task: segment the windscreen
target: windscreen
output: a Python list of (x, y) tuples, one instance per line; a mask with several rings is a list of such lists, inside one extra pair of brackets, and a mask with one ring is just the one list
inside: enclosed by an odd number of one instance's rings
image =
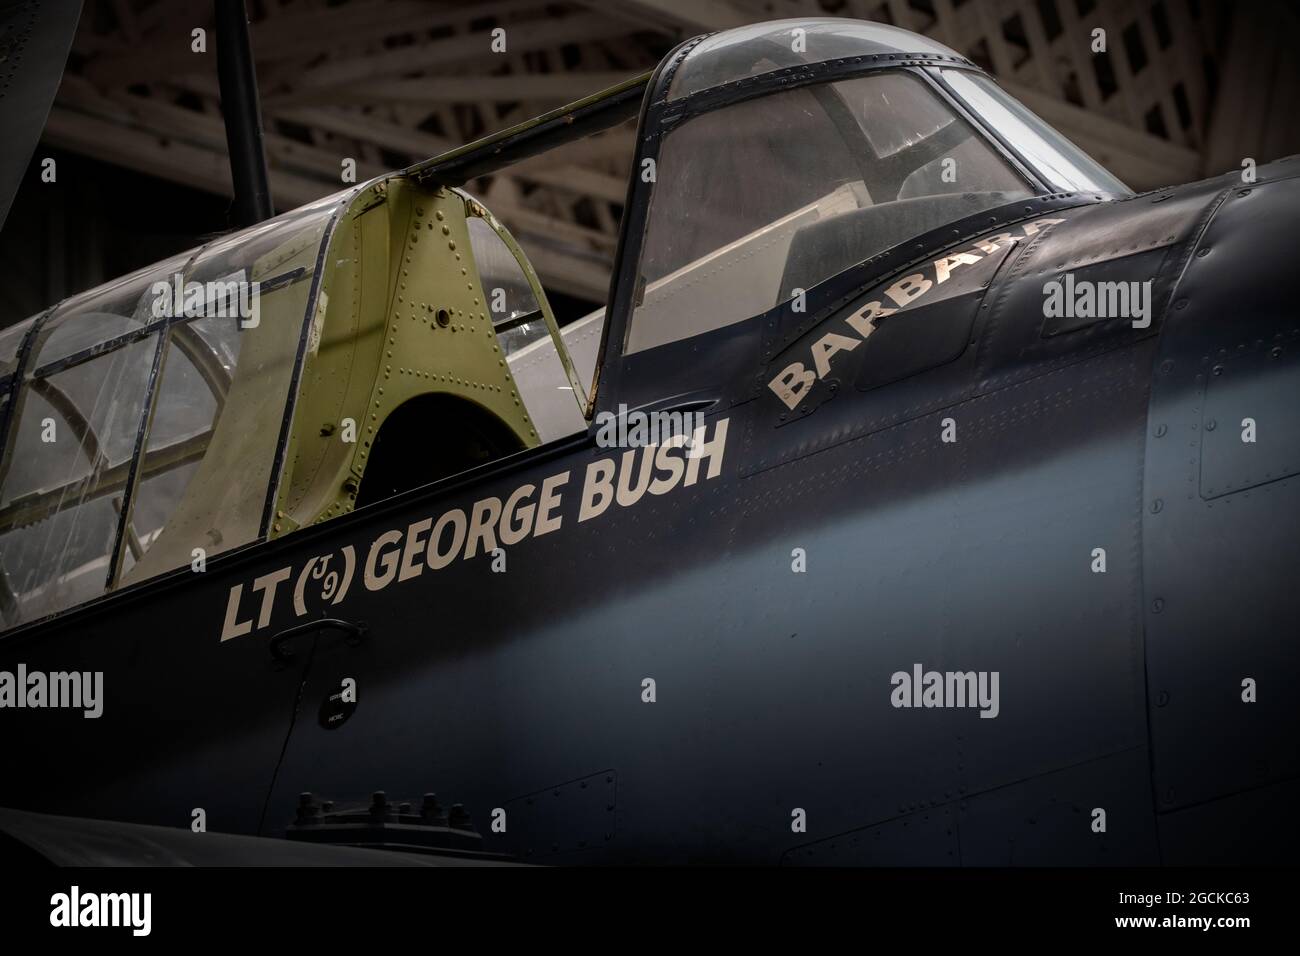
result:
[(1108, 171), (986, 76), (964, 70), (942, 70), (943, 78), (974, 112), (1005, 138), (1045, 180), (1061, 191), (1082, 192), (1099, 192), (1120, 196), (1130, 195), (1132, 191)]
[(844, 81), (799, 87), (748, 100), (692, 118), (667, 135), (659, 154), (639, 272), (638, 296), (626, 346), (628, 353), (643, 350), (749, 318), (890, 247), (965, 216), (1031, 195), (1029, 186), (1004, 158), (919, 77), (906, 71), (886, 71)]

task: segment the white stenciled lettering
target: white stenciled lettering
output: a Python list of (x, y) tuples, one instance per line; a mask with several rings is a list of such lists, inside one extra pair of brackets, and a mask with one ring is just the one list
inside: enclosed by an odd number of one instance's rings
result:
[(725, 448), (729, 419), (723, 418), (716, 423), (712, 439), (706, 439), (707, 429), (703, 426), (696, 429), (690, 449), (687, 455), (687, 465), (684, 486), (695, 485), (702, 461), (708, 461), (709, 465), (706, 478), (711, 479), (716, 477), (720, 474)]
[(598, 459), (587, 466), (581, 499), (581, 503), (577, 521), (582, 522), (603, 514), (613, 500), (614, 496), (612, 481), (615, 473), (615, 464), (613, 459)]
[(428, 531), (432, 524), (431, 518), (412, 523), (407, 529), (398, 580), (404, 581), (419, 575), (424, 568), (416, 562), (423, 542), (421, 536), (424, 532)]
[(769, 382), (769, 387), (791, 410), (797, 406), (815, 380), (815, 373), (806, 369), (802, 363), (795, 362), (789, 365), (775, 378)]
[[(933, 272), (933, 280), (924, 272), (914, 272), (897, 278), (883, 290), (884, 298), (871, 301), (842, 320), (860, 338), (856, 339), (833, 332), (824, 333), (806, 348), (813, 365), (811, 371), (804, 362), (797, 361), (786, 364), (767, 386), (792, 411), (798, 406), (818, 381), (826, 378), (830, 371), (831, 358), (841, 352), (852, 351), (876, 330), (876, 320), (910, 307), (923, 300), (934, 287), (950, 280), (955, 270), (988, 261), (987, 257), (1008, 245), (1038, 234), (1042, 229), (1065, 220), (1054, 218), (1044, 218), (1022, 225), (1021, 234), (999, 233), (974, 241), (971, 249), (950, 254), (933, 261), (925, 268)], [(882, 307), (885, 298), (892, 301), (898, 308)]]
[[(525, 484), (516, 489), (508, 498), (503, 509), (499, 534), (501, 545), (508, 546), (517, 544), (530, 534), (536, 506), (529, 500), (536, 489), (532, 484)], [(518, 518), (518, 525), (514, 523)]]
[(816, 341), (812, 347), (812, 353), (818, 378), (824, 378), (830, 373), (830, 358), (840, 351), (850, 351), (854, 349), (860, 344), (860, 340), (833, 333), (828, 333)]
[[(467, 532), (467, 520), (464, 511), (458, 508), (442, 514), (434, 528), (430, 538), (427, 553), (427, 561), (430, 568), (436, 570), (445, 567), (455, 559), (463, 546)], [(450, 545), (445, 552), (440, 548), (447, 528), (451, 529)]]
[(401, 544), (402, 532), (394, 530), (383, 534), (371, 545), (364, 570), (364, 584), (367, 590), (376, 591), (382, 589), (392, 582), (398, 570), (400, 548), (389, 550), (391, 546)]
[[(504, 500), (496, 496), (483, 497), (467, 507), (452, 507), (435, 517), (416, 518), (403, 528), (385, 531), (370, 543), (362, 567), (362, 578), (367, 591), (379, 590), (481, 554), (492, 555), (491, 571), (505, 571), (505, 548), (564, 529), (565, 491), (572, 473), (567, 470), (514, 488)], [(586, 465), (577, 510), (577, 523), (597, 518), (617, 503), (620, 508), (635, 507), (648, 493), (656, 496), (721, 475), (729, 419), (723, 418), (710, 425), (697, 416), (680, 418), (683, 425), (699, 420), (692, 432), (660, 431), (664, 444), (632, 445), (617, 458), (599, 458)], [(257, 621), (243, 618), (244, 583), (230, 588), (222, 630), (222, 641), (249, 634), (269, 625), (280, 584), (294, 576), (295, 569), (289, 566), (255, 577), (250, 588), (261, 596)], [(349, 580), (355, 545), (343, 547)], [(296, 572), (301, 582), (312, 571), (315, 558)], [(297, 616), (305, 615), (300, 594), (294, 597)]]
[(466, 543), (465, 558), (473, 558), (478, 552), (478, 546), (482, 544), (484, 552), (489, 553), (496, 550), (497, 544), (494, 529), (500, 518), (502, 507), (501, 499), (494, 497), (489, 497), (476, 502), (472, 509), (470, 524)]
[(551, 514), (560, 507), (561, 498), (558, 490), (569, 481), (570, 473), (567, 471), (561, 474), (548, 477), (543, 482), (539, 499), (534, 536), (538, 537), (561, 528), (561, 516)]

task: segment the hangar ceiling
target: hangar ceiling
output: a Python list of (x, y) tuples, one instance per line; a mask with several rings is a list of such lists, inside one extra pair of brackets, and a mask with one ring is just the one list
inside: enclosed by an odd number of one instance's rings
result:
[[(1296, 11), (1285, 3), (1237, 6), (1210, 0), (900, 0), (491, 0), (445, 3), (417, 0), (250, 0), (251, 33), (261, 89), (272, 194), (280, 210), (340, 189), (342, 160), (355, 159), (357, 181), (431, 156), (652, 68), (675, 43), (695, 34), (761, 20), (813, 15), (844, 16), (886, 22), (928, 34), (984, 65), (1013, 93), (1138, 190), (1178, 182), (1300, 150), (1295, 126), (1269, 128), (1265, 117), (1295, 115), (1300, 93), (1300, 68), (1287, 55), (1281, 38), (1295, 35)], [(211, 3), (168, 0), (87, 0), (69, 66), (48, 123), (45, 143), (217, 194), (231, 194), (230, 177), (217, 86)], [(470, 186), (519, 237), (548, 287), (589, 300), (605, 299), (634, 132), (626, 126)], [(207, 53), (192, 51), (194, 29), (207, 30)], [(492, 52), (493, 30), (506, 29), (506, 52)], [(1092, 52), (1096, 29), (1106, 30), (1107, 53)]]

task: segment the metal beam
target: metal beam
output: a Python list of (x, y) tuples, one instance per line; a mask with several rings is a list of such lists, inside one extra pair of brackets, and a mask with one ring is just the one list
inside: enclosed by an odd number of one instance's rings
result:
[[(219, 146), (221, 127), (218, 120), (162, 104), (152, 104), (134, 122), (120, 114), (105, 119), (56, 102), (46, 129), (46, 140), (53, 145), (218, 195), (233, 195), (228, 166)], [(536, 250), (539, 254), (535, 267), (548, 286), (601, 302), (608, 288), (608, 267), (593, 266), (594, 259), (611, 258), (617, 237), (510, 202), (493, 199), (489, 204), (492, 211), (516, 233), (523, 234), (530, 259)], [(290, 207), (301, 205), (341, 188), (343, 184), (323, 178), (338, 171), (338, 158), (320, 149), (284, 140), (284, 146), (293, 150), (293, 158), (308, 174), (271, 167), (270, 180), (275, 193)], [(359, 163), (358, 181), (377, 175), (379, 170)], [(177, 138), (179, 117), (188, 115), (189, 125), (181, 128), (187, 139)], [(271, 159), (277, 158), (277, 137), (268, 137)], [(545, 251), (527, 237), (547, 237)], [(571, 255), (563, 251), (566, 244), (575, 250)], [(148, 118), (149, 126), (140, 125), (140, 118)], [(321, 178), (310, 175), (319, 169)]]
[(270, 218), (274, 211), (269, 187), (263, 130), (255, 67), (249, 35), (248, 18), (244, 0), (214, 0), (219, 84), (234, 191), (234, 221), (239, 226), (248, 226)]

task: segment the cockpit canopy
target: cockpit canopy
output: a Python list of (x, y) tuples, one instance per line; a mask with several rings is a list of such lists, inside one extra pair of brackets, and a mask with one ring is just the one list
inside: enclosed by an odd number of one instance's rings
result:
[[(0, 619), (14, 623), (77, 604), (120, 584), (189, 563), (194, 552), (214, 554), (257, 538), (305, 311), (328, 225), (341, 200), (334, 196), (74, 297), (17, 327), (0, 354), (0, 419), (4, 444), (0, 467)], [(177, 511), (190, 488), (197, 490), (184, 513)]]
[(848, 20), (816, 19), (758, 24), (711, 36), (686, 50), (667, 84), (633, 309), (625, 344), (627, 353), (649, 349), (760, 314), (877, 253), (972, 214), (1037, 195), (1067, 191), (1126, 196), (1126, 187), (1003, 91), (953, 50), (902, 29)]
[(924, 36), (892, 26), (843, 18), (804, 18), (756, 23), (704, 37), (686, 53), (668, 85), (668, 100), (676, 100), (710, 89), (778, 71), (793, 73), (805, 68), (847, 60), (858, 65), (873, 58), (896, 58), (910, 56), (932, 56), (964, 62), (964, 58), (951, 49)]
[(555, 322), (543, 292), (514, 241), (482, 204), (458, 189), (426, 190), (396, 176), (355, 187), (81, 294), (7, 331), (0, 341), (0, 628), (30, 621), (177, 568), (204, 569), (205, 561), (225, 552), (341, 513), (584, 426), (585, 386), (547, 345)]
[[(969, 61), (951, 49), (924, 36), (887, 25), (840, 18), (813, 18), (765, 22), (710, 35), (684, 51), (667, 87), (666, 99), (670, 104), (707, 91), (716, 98), (727, 88), (771, 91), (786, 86), (821, 82), (883, 68), (924, 69), (958, 112), (976, 120), (986, 138), (1003, 146), (1051, 191), (1096, 192), (1118, 197), (1131, 192), (1115, 177), (1008, 94)], [(906, 137), (912, 119), (904, 108), (894, 109), (895, 136)]]

